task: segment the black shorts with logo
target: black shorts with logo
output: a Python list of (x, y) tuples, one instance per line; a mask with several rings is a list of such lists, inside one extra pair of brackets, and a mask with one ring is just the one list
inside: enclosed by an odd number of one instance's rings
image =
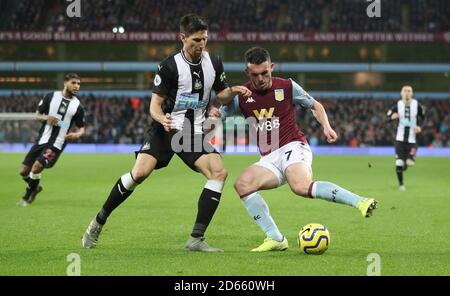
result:
[(34, 144), (26, 156), (22, 163), (22, 164), (27, 166), (31, 168), (36, 160), (42, 164), (44, 168), (49, 168), (53, 167), (56, 163), (62, 151), (48, 144)]
[(151, 155), (156, 158), (157, 162), (155, 169), (159, 169), (167, 166), (174, 154), (177, 154), (180, 159), (189, 167), (196, 172), (198, 171), (194, 163), (203, 155), (213, 153), (218, 153), (213, 146), (209, 142), (207, 138), (205, 141), (205, 135), (203, 134), (192, 135), (192, 133), (172, 132), (170, 133), (166, 132), (161, 124), (154, 122), (148, 131), (144, 141), (139, 151), (136, 151), (136, 158), (139, 153), (143, 153)]
[(396, 141), (395, 146), (396, 158), (398, 159), (407, 160), (405, 159), (410, 159), (414, 160), (416, 155), (417, 150), (417, 146), (416, 143), (410, 143), (398, 141)]

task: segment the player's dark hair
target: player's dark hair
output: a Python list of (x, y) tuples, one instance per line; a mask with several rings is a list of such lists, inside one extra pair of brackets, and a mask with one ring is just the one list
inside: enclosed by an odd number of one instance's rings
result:
[(258, 65), (266, 61), (270, 62), (271, 61), (269, 52), (265, 49), (261, 47), (252, 47), (245, 52), (245, 59), (247, 63)]
[(180, 20), (180, 32), (187, 35), (188, 36), (196, 32), (208, 30), (208, 26), (205, 20), (201, 17), (195, 14), (188, 14), (183, 16)]
[(78, 74), (74, 73), (69, 73), (65, 75), (64, 81), (68, 81), (72, 79), (76, 79), (80, 80), (80, 78)]

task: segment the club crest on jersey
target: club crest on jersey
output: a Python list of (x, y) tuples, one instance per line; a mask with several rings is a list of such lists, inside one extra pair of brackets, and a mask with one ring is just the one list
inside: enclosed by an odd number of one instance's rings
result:
[(65, 114), (67, 109), (66, 106), (60, 106), (58, 113), (63, 114)]
[(201, 81), (200, 80), (196, 80), (194, 85), (194, 89), (197, 90), (202, 89), (203, 86)]
[(284, 89), (275, 89), (275, 100), (278, 101), (283, 101), (284, 99)]

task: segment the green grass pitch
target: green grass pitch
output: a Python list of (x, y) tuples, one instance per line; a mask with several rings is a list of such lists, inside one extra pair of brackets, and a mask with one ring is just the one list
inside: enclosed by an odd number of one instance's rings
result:
[[(197, 200), (205, 181), (202, 175), (193, 173), (175, 156), (167, 169), (158, 171), (137, 188), (134, 194), (113, 213), (103, 231), (96, 249), (86, 250), (81, 247), (81, 237), (89, 222), (100, 208), (117, 178), (130, 169), (134, 161), (133, 154), (115, 155), (102, 155), (64, 154), (54, 168), (43, 173), (42, 184), (44, 189), (30, 207), (19, 208), (14, 205), (23, 194), (25, 186), (18, 173), (23, 154), (2, 154), (0, 156), (0, 275), (65, 275), (68, 265), (67, 256), (72, 253), (79, 254), (81, 261), (81, 275), (346, 275), (366, 275), (369, 264), (367, 257), (370, 253), (377, 253), (381, 257), (381, 275), (450, 275), (450, 158), (419, 158), (415, 167), (408, 169), (405, 175), (407, 192), (398, 192), (393, 157), (345, 156), (329, 156), (315, 157), (313, 167), (315, 179), (331, 181), (359, 194), (378, 198), (379, 206), (372, 218), (364, 219), (356, 209), (319, 200), (313, 200), (294, 196), (287, 185), (277, 189), (262, 192), (281, 231), (289, 239), (290, 247), (288, 251), (257, 254), (248, 251), (263, 242), (264, 234), (248, 215), (231, 186), (241, 170), (257, 160), (257, 156), (223, 156), (229, 175), (220, 206), (206, 234), (209, 244), (225, 249), (224, 254), (186, 253), (183, 248), (195, 219)], [(318, 256), (302, 254), (297, 249), (296, 236), (302, 225), (315, 221), (327, 226), (331, 234), (331, 246), (325, 254)]]

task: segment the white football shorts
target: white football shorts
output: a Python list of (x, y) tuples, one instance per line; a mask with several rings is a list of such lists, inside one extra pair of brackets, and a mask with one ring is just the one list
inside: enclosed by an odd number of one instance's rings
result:
[(268, 169), (274, 173), (277, 177), (279, 181), (279, 185), (286, 183), (285, 171), (290, 164), (301, 163), (307, 166), (312, 177), (312, 154), (310, 146), (306, 143), (298, 141), (294, 141), (289, 143), (274, 151), (269, 154), (264, 156), (256, 163), (254, 165), (260, 166)]

